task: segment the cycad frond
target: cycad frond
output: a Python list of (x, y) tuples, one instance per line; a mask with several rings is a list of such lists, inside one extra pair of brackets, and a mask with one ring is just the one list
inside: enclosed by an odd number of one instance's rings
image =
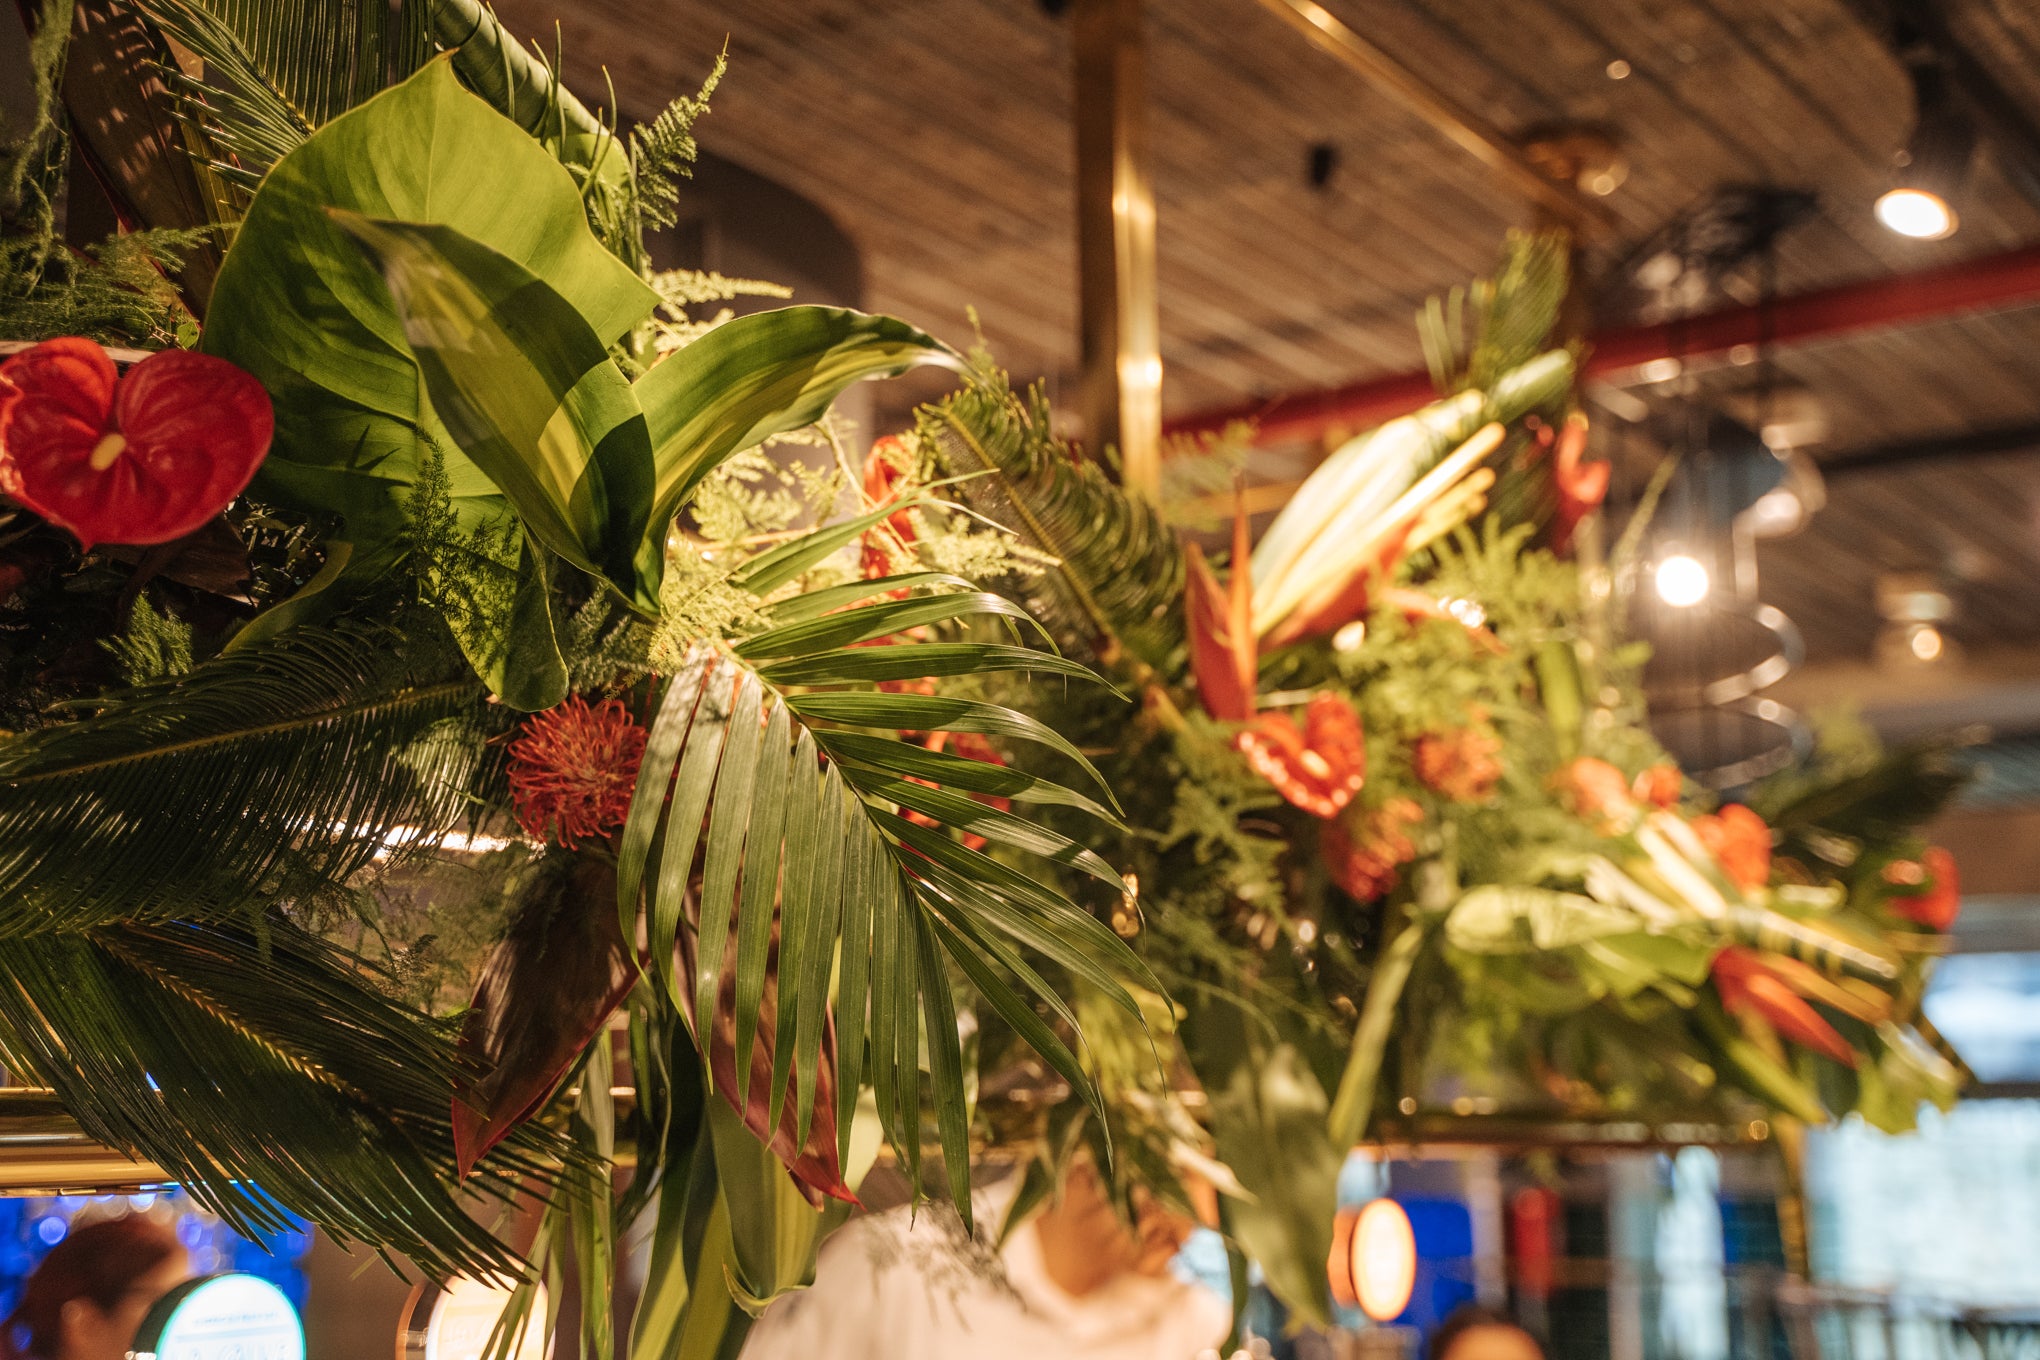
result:
[[(291, 75), (298, 63), (276, 43), (286, 23), (281, 11), (340, 7), (303, 3), (263, 6), (228, 0), (210, 5), (197, 0), (135, 0), (138, 7), (159, 30), (203, 60), (205, 75), (196, 78), (166, 63), (159, 73), (175, 94), (177, 115), (196, 133), (213, 157), (213, 170), (250, 193), (267, 169), (304, 141), (323, 120), (312, 105), (320, 92), (292, 88)], [(279, 11), (268, 24), (261, 21), (266, 10)]]
[(482, 747), (470, 723), (483, 691), (469, 678), (446, 682), (407, 666), (392, 630), (344, 625), (325, 630), (297, 629), (277, 641), (221, 655), (176, 678), (111, 697), (96, 715), (0, 743), (0, 937), (123, 921), (238, 917), (311, 888), (342, 880), (391, 848), (428, 838), (458, 821)]
[(1492, 277), (1476, 281), (1470, 288), (1455, 287), (1442, 299), (1432, 295), (1417, 316), (1417, 328), (1434, 382), (1445, 395), (1472, 388), (1489, 392), (1502, 375), (1530, 361), (1547, 348), (1570, 282), (1570, 238), (1562, 230), (1535, 233), (1512, 232), (1506, 242), (1503, 263)]
[[(452, 1044), (441, 1028), (371, 987), (343, 952), (273, 916), (260, 931), (190, 925), (122, 926), (0, 939), (0, 1049), (10, 1070), (52, 1086), (86, 1131), (113, 1146), (156, 1162), (242, 1231), (284, 1226), (283, 1205), (337, 1235), (403, 1254), (433, 1272), (510, 1270), (518, 1263), (455, 1199), (449, 1108), (455, 1073)], [(547, 1166), (563, 1149), (540, 1129), (526, 1129), (492, 1163), (482, 1188), (505, 1195), (521, 1176), (552, 1178)]]
[(1096, 462), (1085, 460), (1052, 433), (1045, 398), (1036, 390), (1024, 398), (1013, 392), (1005, 374), (980, 358), (957, 393), (921, 411), (920, 434), (950, 475), (973, 476), (957, 488), (959, 498), (1059, 564), (1027, 584), (1026, 604), (1052, 628), (1061, 646), (1110, 661), (1122, 646), (1154, 669), (1170, 674), (1180, 667), (1184, 633), (1180, 608), (1186, 570), (1181, 545), (1151, 504), (1116, 487)]
[[(696, 931), (694, 978), (663, 969), (666, 985), (707, 1015), (734, 971), (734, 1052), (770, 1049), (770, 1128), (792, 1075), (799, 1144), (807, 1138), (827, 1022), (834, 1020), (839, 1139), (847, 1140), (858, 1086), (871, 1083), (887, 1133), (908, 1164), (918, 1164), (919, 1067), (925, 1042), (943, 1151), (960, 1210), (969, 1211), (961, 1057), (945, 968), (952, 962), (1085, 1100), (1097, 1096), (1064, 1041), (1032, 1008), (1039, 1001), (1076, 1029), (1066, 1005), (1021, 956), (1022, 946), (1093, 982), (1137, 1015), (1123, 979), (1154, 985), (1140, 961), (1092, 915), (1020, 870), (953, 840), (951, 831), (980, 835), (988, 844), (1073, 867), (1124, 891), (1112, 869), (1080, 843), (966, 796), (1007, 778), (1017, 792), (1112, 815), (1072, 790), (898, 740), (898, 733), (977, 733), (1040, 743), (1089, 768), (1072, 746), (1030, 718), (986, 702), (864, 689), (875, 663), (897, 649), (864, 645), (907, 628), (987, 617), (1025, 617), (1000, 598), (975, 592), (890, 600), (791, 622), (740, 642), (735, 658), (703, 648), (667, 683), (619, 850), (620, 906), (633, 924), (643, 893), (654, 960), (671, 960), (683, 929)], [(1072, 669), (1058, 658), (991, 644), (951, 643), (950, 648), (984, 647), (974, 670)], [(759, 1034), (757, 1020), (769, 975), (779, 980), (774, 1033)], [(795, 664), (806, 689), (788, 693), (762, 678)], [(942, 674), (970, 670), (945, 652)], [(868, 583), (874, 595), (896, 585), (885, 580)]]
[(316, 128), (367, 99), (391, 80), (410, 74), (411, 66), (392, 68), (403, 30), (400, 11), (409, 5), (394, 6), (375, 0), (156, 0), (156, 4), (179, 3), (190, 9), (204, 8), (239, 39), (240, 45), (278, 91)]

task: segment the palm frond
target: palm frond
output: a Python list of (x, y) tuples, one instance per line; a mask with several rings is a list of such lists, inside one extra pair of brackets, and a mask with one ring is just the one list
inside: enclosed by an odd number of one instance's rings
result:
[(307, 13), (330, 6), (299, 3), (256, 7), (230, 0), (211, 5), (199, 0), (134, 0), (138, 9), (163, 33), (202, 59), (205, 75), (194, 78), (169, 61), (158, 64), (158, 73), (174, 94), (176, 114), (200, 142), (212, 170), (245, 192), (251, 192), (266, 170), (308, 138), (323, 119), (311, 106), (319, 91), (293, 90), (290, 81), (296, 63), (276, 42), (287, 23), (285, 9)]
[[(1026, 616), (1000, 597), (968, 592), (879, 601), (789, 623), (740, 641), (732, 655), (701, 647), (667, 684), (649, 739), (635, 799), (619, 848), (619, 904), (633, 928), (643, 898), (651, 947), (666, 989), (700, 1016), (733, 1002), (735, 1053), (769, 1048), (769, 1127), (776, 1125), (790, 1075), (799, 1145), (812, 1122), (826, 1028), (834, 1023), (838, 1137), (846, 1144), (859, 1085), (872, 1085), (886, 1132), (906, 1163), (918, 1166), (920, 1066), (924, 1043), (952, 1191), (967, 1215), (967, 1155), (960, 1057), (945, 968), (952, 961), (1085, 1100), (1097, 1096), (1063, 1039), (1033, 1012), (1038, 1001), (1075, 1027), (1067, 1006), (1020, 954), (1024, 947), (1091, 981), (1137, 1016), (1126, 982), (1154, 985), (1140, 961), (1094, 916), (1008, 862), (965, 847), (953, 834), (972, 833), (1003, 852), (1069, 866), (1123, 892), (1115, 871), (1080, 842), (968, 798), (1007, 772), (902, 742), (898, 733), (977, 732), (1054, 749), (1096, 779), (1077, 749), (1029, 717), (982, 701), (864, 689), (871, 641), (914, 627)], [(978, 671), (1066, 664), (1001, 644), (979, 644)], [(1041, 800), (1097, 807), (1077, 792), (1021, 775), (1015, 785)], [(694, 977), (682, 977), (670, 962), (684, 931), (695, 932)], [(785, 690), (764, 678), (797, 662), (803, 688)], [(768, 1034), (756, 1021), (772, 979), (779, 997)]]
[(1442, 299), (1432, 295), (1417, 316), (1417, 329), (1434, 382), (1444, 395), (1471, 389), (1489, 392), (1503, 375), (1525, 364), (1547, 348), (1570, 283), (1570, 238), (1561, 230), (1534, 233), (1512, 232), (1505, 246), (1503, 263), (1492, 277), (1476, 281), (1470, 288), (1455, 287)]
[[(508, 1272), (519, 1262), (464, 1209), (454, 1193), (454, 1151), (448, 1115), (456, 1070), (450, 1037), (431, 1021), (382, 994), (334, 947), (273, 916), (261, 930), (185, 924), (133, 925), (0, 938), (0, 1052), (11, 1070), (50, 1085), (87, 1132), (113, 1146), (156, 1162), (240, 1231), (280, 1228), (289, 1209), (341, 1238), (402, 1254), (431, 1271)], [(526, 1176), (550, 1182), (564, 1147), (541, 1129), (526, 1128), (486, 1166), (479, 1187), (501, 1198)]]
[(345, 624), (322, 630), (296, 629), (276, 641), (221, 655), (174, 679), (111, 696), (96, 714), (0, 743), (0, 937), (123, 921), (237, 917), (348, 877), (379, 855), (430, 843), (463, 816), (467, 786), (482, 757), (481, 735), (472, 724), (483, 692), (469, 677), (449, 681), (407, 662), (396, 631)]
[(1180, 602), (1186, 573), (1182, 547), (1151, 504), (1114, 486), (1098, 463), (1085, 460), (1052, 433), (1046, 401), (1038, 389), (1024, 398), (1013, 392), (1005, 374), (979, 356), (958, 393), (922, 410), (919, 431), (948, 474), (971, 477), (957, 488), (959, 498), (1059, 564), (1027, 584), (1025, 602), (1067, 650), (1109, 661), (1123, 648), (1165, 675), (1180, 669), (1183, 638)]

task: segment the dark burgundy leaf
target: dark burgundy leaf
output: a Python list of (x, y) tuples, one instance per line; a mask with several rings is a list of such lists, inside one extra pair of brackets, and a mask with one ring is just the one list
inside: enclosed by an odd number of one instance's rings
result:
[[(766, 982), (746, 1082), (749, 1098), (739, 1086), (735, 1050), (735, 990), (734, 947), (726, 955), (708, 1050), (715, 1091), (741, 1115), (747, 1128), (785, 1165), (804, 1197), (817, 1206), (825, 1196), (855, 1204), (858, 1200), (842, 1178), (837, 1138), (835, 1040), (833, 1017), (825, 1017), (813, 1116), (806, 1144), (797, 1143), (796, 1072), (789, 1071), (781, 1118), (776, 1130), (769, 1125), (773, 1039), (777, 1026), (777, 925), (775, 921)], [(681, 978), (694, 976), (695, 931), (680, 932)], [(683, 987), (683, 999), (692, 1025), (691, 997)], [(699, 1042), (700, 1026), (693, 1025)]]
[(537, 870), (507, 934), (485, 966), (458, 1044), (476, 1073), (455, 1094), (453, 1124), (457, 1159), (463, 1176), (518, 1124), (536, 1111), (639, 980), (637, 963), (619, 928), (615, 864), (597, 855), (553, 853)]

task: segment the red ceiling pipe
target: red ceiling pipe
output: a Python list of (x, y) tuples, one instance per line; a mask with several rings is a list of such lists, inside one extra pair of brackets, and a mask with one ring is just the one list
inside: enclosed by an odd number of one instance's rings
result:
[[(2040, 301), (2040, 244), (1923, 271), (1848, 284), (1774, 300), (1767, 308), (1739, 306), (1690, 318), (1680, 323), (1626, 327), (1592, 335), (1584, 375), (1605, 378), (1666, 357), (1703, 358), (1762, 341), (1767, 331), (1774, 342), (1790, 343), (1943, 318), (1970, 312), (2020, 306)], [(1303, 392), (1189, 414), (1165, 424), (1168, 434), (1215, 432), (1238, 420), (1254, 422), (1260, 443), (1298, 442), (1317, 438), (1334, 425), (1357, 428), (1418, 408), (1435, 395), (1428, 373), (1420, 371), (1369, 380), (1339, 388)]]

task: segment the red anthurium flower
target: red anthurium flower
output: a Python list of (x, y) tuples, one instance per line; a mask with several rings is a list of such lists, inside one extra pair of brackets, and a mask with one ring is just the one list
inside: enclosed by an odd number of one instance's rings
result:
[(1305, 722), (1301, 730), (1287, 712), (1264, 712), (1236, 736), (1236, 743), (1252, 767), (1294, 805), (1321, 818), (1333, 817), (1345, 807), (1365, 783), (1366, 756), (1359, 714), (1345, 698), (1330, 692), (1319, 692), (1307, 704)]
[[(902, 509), (862, 535), (860, 557), (862, 575), (868, 580), (895, 574), (897, 560), (905, 548), (909, 557), (917, 537), (908, 512)], [(895, 435), (875, 440), (864, 464), (862, 487), (866, 499), (874, 509), (895, 499), (899, 484), (906, 479), (911, 456), (904, 442)]]
[(1325, 822), (1320, 834), (1320, 851), (1331, 879), (1358, 902), (1371, 902), (1396, 887), (1400, 868), (1416, 857), (1417, 847), (1405, 829), (1422, 821), (1421, 807), (1409, 798), (1394, 798), (1380, 808)]
[(1713, 980), (1725, 1009), (1732, 1014), (1759, 1018), (1790, 1040), (1852, 1068), (1858, 1065), (1858, 1056), (1839, 1032), (1787, 984), (1786, 980), (1767, 966), (1760, 954), (1748, 947), (1725, 946), (1711, 962)]
[(551, 709), (527, 717), (509, 748), (508, 780), (517, 821), (528, 834), (541, 839), (551, 837), (568, 850), (584, 841), (598, 839), (621, 827), (628, 814), (648, 733), (614, 697), (592, 706), (574, 694)]
[(1568, 549), (1578, 524), (1603, 503), (1610, 485), (1611, 465), (1604, 461), (1589, 463), (1583, 461), (1587, 442), (1588, 423), (1584, 414), (1575, 413), (1568, 418), (1556, 442), (1552, 476), (1559, 497), (1552, 539), (1553, 549), (1561, 553)]
[(1726, 804), (1714, 814), (1695, 818), (1692, 825), (1699, 839), (1717, 859), (1732, 882), (1746, 892), (1754, 892), (1769, 883), (1771, 870), (1772, 840), (1770, 829), (1757, 813), (1742, 804)]
[(1919, 861), (1898, 861), (1886, 867), (1882, 877), (1896, 889), (1890, 905), (1895, 914), (1938, 931), (1947, 931), (1955, 922), (1961, 906), (1959, 878), (1954, 857), (1945, 848), (1936, 846), (1928, 848)]
[(0, 421), (0, 490), (51, 522), (75, 533), (83, 543), (153, 544), (180, 538), (202, 526), (244, 489), (269, 449), (274, 423), (270, 399), (257, 379), (222, 358), (172, 349), (151, 355), (121, 376), (103, 348), (90, 340), (68, 337), (41, 343), (0, 363), (0, 377), (17, 389)]

